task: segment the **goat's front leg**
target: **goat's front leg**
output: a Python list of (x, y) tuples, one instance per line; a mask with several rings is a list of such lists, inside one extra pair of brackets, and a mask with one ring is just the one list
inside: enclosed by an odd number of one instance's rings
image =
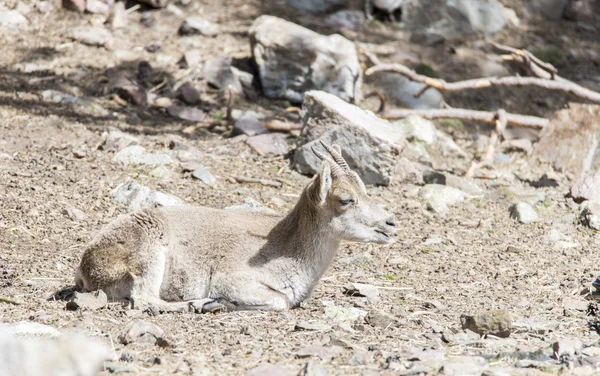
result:
[(248, 283), (241, 286), (234, 286), (224, 289), (222, 297), (217, 298), (210, 302), (205, 304), (202, 308), (202, 313), (212, 312), (249, 310), (280, 311), (284, 311), (290, 309), (290, 301), (286, 295), (260, 282)]

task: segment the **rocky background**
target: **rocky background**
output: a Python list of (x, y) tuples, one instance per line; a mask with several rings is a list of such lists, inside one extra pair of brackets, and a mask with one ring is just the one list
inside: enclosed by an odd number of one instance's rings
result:
[[(370, 2), (337, 0), (153, 0), (117, 2), (101, 0), (7, 0), (0, 4), (0, 294), (0, 351), (6, 355), (0, 374), (61, 375), (125, 374), (256, 375), (493, 375), (600, 374), (600, 327), (594, 282), (599, 273), (600, 183), (599, 165), (600, 107), (567, 93), (535, 87), (497, 87), (449, 93), (430, 88), (415, 98), (425, 85), (397, 73), (364, 74), (373, 64), (372, 55), (384, 63), (400, 63), (427, 77), (455, 81), (481, 77), (531, 75), (523, 66), (506, 60), (487, 41), (526, 50), (557, 68), (560, 76), (595, 92), (600, 90), (600, 2), (592, 0), (374, 0)], [(259, 205), (283, 214), (293, 206), (319, 164), (309, 147), (320, 140), (341, 144), (348, 162), (363, 178), (373, 199), (397, 214), (399, 226), (398, 242), (390, 246), (346, 244), (331, 268), (302, 308), (283, 313), (267, 312), (149, 315), (107, 301), (104, 292), (81, 294), (69, 291), (82, 249), (98, 230), (120, 214), (146, 207), (193, 204), (238, 210)], [(452, 118), (430, 121), (416, 115), (394, 120), (378, 112), (383, 101), (386, 110), (455, 108), (529, 115), (550, 120), (544, 129), (509, 126), (494, 134), (494, 124)], [(473, 162), (482, 162), (466, 177)]]

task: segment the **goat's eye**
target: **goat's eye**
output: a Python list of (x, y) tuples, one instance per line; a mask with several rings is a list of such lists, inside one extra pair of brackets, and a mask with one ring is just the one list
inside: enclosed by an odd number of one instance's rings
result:
[(355, 201), (352, 199), (340, 199), (340, 203), (344, 206), (346, 206), (354, 203)]

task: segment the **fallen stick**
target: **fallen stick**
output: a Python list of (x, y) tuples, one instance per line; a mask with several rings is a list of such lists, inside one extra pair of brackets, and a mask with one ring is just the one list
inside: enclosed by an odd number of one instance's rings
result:
[(247, 183), (260, 184), (277, 188), (279, 188), (283, 185), (281, 182), (264, 179), (253, 178), (249, 177), (240, 176), (236, 176), (235, 178), (234, 176), (235, 181), (239, 183)]
[(265, 124), (265, 126), (268, 130), (278, 132), (291, 132), (297, 130), (301, 130), (303, 126), (302, 124), (294, 123), (285, 121), (275, 120), (271, 120)]
[(14, 300), (7, 297), (1, 297), (0, 295), (0, 302), (5, 303), (11, 304), (14, 305), (20, 305), (23, 304), (19, 302)]
[(507, 115), (505, 110), (501, 109), (497, 111), (496, 118), (496, 128), (491, 132), (489, 141), (487, 149), (480, 162), (473, 160), (470, 166), (465, 175), (466, 178), (472, 178), (475, 171), (491, 161), (493, 159), (496, 147), (500, 136), (504, 130), (507, 124)]
[(594, 91), (583, 87), (567, 80), (555, 80), (537, 77), (524, 77), (516, 76), (480, 78), (454, 82), (447, 82), (441, 79), (432, 78), (419, 74), (413, 70), (401, 64), (378, 64), (366, 70), (365, 75), (371, 75), (377, 72), (391, 72), (398, 73), (416, 82), (422, 83), (426, 85), (422, 90), (415, 94), (417, 98), (425, 92), (428, 88), (432, 87), (442, 91), (448, 92), (468, 90), (502, 86), (514, 86), (518, 87), (531, 86), (540, 87), (548, 90), (568, 93), (593, 103), (600, 103), (600, 93)]
[[(478, 121), (489, 123), (495, 123), (497, 118), (497, 113), (484, 111), (454, 108), (448, 109), (394, 109), (386, 111), (381, 117), (388, 119), (400, 119), (415, 115), (431, 120), (436, 119), (451, 118)], [(519, 127), (544, 128), (550, 123), (548, 119), (532, 116), (508, 113), (506, 113), (506, 120), (508, 125)]]

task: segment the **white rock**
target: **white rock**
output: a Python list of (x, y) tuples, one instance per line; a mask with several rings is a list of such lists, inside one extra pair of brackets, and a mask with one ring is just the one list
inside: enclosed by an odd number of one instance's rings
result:
[(128, 165), (166, 165), (172, 163), (170, 155), (163, 153), (155, 153), (147, 152), (144, 147), (137, 145), (130, 145), (120, 151), (113, 157), (113, 161), (122, 163)]
[(25, 16), (24, 16), (16, 10), (8, 10), (6, 11), (0, 11), (0, 26), (19, 27), (28, 26), (29, 22)]
[(359, 65), (357, 52), (353, 43), (340, 35), (323, 36), (303, 27), (276, 17), (264, 15), (256, 20), (250, 30), (250, 37), (252, 53), (257, 66), (264, 93), (269, 98), (283, 98), (299, 104), (305, 92), (311, 90), (322, 90), (336, 95), (349, 102), (357, 102), (361, 100), (362, 71)]
[(517, 219), (519, 223), (526, 224), (536, 222), (540, 219), (538, 215), (532, 206), (527, 203), (523, 202), (515, 203), (511, 208), (511, 217)]
[(127, 207), (129, 211), (134, 211), (151, 207), (162, 207), (184, 205), (183, 201), (177, 197), (153, 190), (134, 181), (130, 181), (119, 185), (112, 193), (114, 201)]
[(600, 231), (600, 203), (595, 201), (586, 201), (581, 205), (580, 218), (582, 223), (591, 228)]
[(317, 172), (321, 162), (312, 151), (312, 146), (321, 149), (319, 141), (322, 140), (330, 144), (339, 144), (343, 151), (343, 155), (351, 168), (357, 172), (365, 184), (387, 185), (392, 182), (400, 151), (405, 143), (405, 135), (399, 128), (394, 126), (387, 121), (379, 118), (372, 113), (361, 109), (344, 101), (333, 95), (320, 91), (311, 91), (306, 93), (303, 104), (303, 113), (302, 120), (304, 125), (298, 140), (298, 147), (294, 154), (294, 164), (296, 169), (303, 174), (313, 174)]
[(198, 34), (211, 37), (219, 34), (220, 30), (219, 25), (211, 22), (199, 16), (190, 16), (185, 19), (179, 30), (180, 33), (185, 35), (190, 34)]
[(468, 196), (462, 191), (452, 187), (436, 184), (428, 184), (421, 189), (420, 195), (427, 205), (428, 209), (442, 215), (448, 211), (448, 207), (464, 200)]
[(393, 125), (398, 127), (406, 134), (407, 140), (411, 141), (416, 140), (423, 142), (431, 146), (436, 140), (437, 130), (434, 124), (428, 120), (418, 116), (411, 116), (404, 119), (394, 122)]

